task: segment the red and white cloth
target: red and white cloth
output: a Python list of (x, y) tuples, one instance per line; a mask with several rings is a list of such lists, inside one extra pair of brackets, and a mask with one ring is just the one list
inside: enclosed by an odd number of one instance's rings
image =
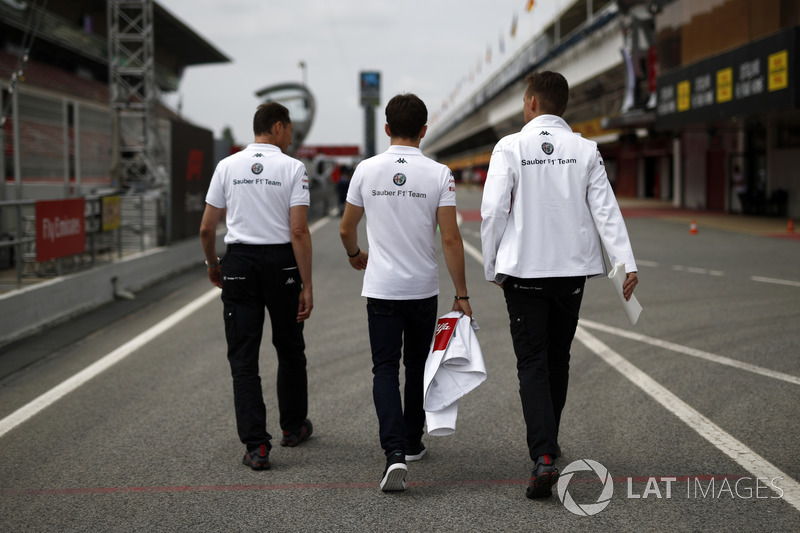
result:
[(485, 381), (486, 371), (481, 349), (475, 331), (479, 329), (476, 322), (460, 312), (451, 312), (440, 317), (437, 323), (436, 334), (426, 364), (424, 374), (424, 408), (426, 412), (427, 433), (433, 436), (449, 436), (455, 431), (459, 399)]

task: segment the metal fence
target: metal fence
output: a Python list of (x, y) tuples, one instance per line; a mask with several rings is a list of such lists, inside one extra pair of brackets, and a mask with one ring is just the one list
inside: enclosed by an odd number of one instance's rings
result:
[(157, 196), (144, 194), (120, 196), (120, 226), (112, 230), (104, 232), (102, 221), (102, 196), (86, 197), (84, 217), (85, 227), (85, 252), (42, 262), (37, 261), (36, 200), (0, 201), (0, 216), (6, 223), (7, 227), (0, 235), (0, 270), (16, 269), (16, 285), (21, 288), (24, 278), (58, 276), (89, 268), (99, 263), (108, 262), (127, 254), (143, 251), (159, 245), (163, 240), (163, 224), (158, 222), (164, 218), (163, 208)]

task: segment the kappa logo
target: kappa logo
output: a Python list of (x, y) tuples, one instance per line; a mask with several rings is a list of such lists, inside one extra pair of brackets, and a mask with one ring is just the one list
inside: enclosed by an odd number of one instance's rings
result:
[(405, 164), (408, 162), (403, 158), (402, 157), (398, 159), (394, 162), (397, 163), (401, 164)]
[(393, 176), (393, 181), (395, 185), (400, 186), (404, 185), (406, 182), (406, 177), (403, 173), (398, 173)]
[(289, 277), (291, 278), (288, 278), (285, 284), (285, 285), (289, 285), (297, 283), (293, 277)]
[(539, 133), (539, 135), (550, 136), (552, 135), (548, 132), (549, 131), (544, 130), (543, 131)]
[(252, 156), (254, 157), (264, 157), (262, 153), (257, 153)]
[(573, 295), (577, 295), (581, 293), (581, 288), (577, 288), (572, 294)]
[(548, 142), (544, 142), (541, 147), (544, 153), (548, 155), (552, 154), (554, 150), (554, 146), (550, 143)]

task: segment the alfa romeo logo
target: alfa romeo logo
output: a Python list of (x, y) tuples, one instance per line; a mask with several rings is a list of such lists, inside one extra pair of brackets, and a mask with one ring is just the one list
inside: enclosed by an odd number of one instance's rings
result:
[(545, 141), (542, 145), (542, 149), (544, 153), (548, 155), (552, 154), (554, 150), (554, 146), (550, 143)]
[(260, 163), (256, 163), (251, 166), (251, 171), (255, 174), (259, 174), (263, 171), (263, 167)]
[[(557, 491), (559, 498), (566, 508), (573, 513), (580, 516), (590, 516), (601, 512), (610, 502), (613, 492), (613, 480), (607, 469), (601, 464), (595, 461), (588, 459), (582, 459), (570, 463), (563, 471), (557, 482)], [(574, 501), (568, 490), (568, 486), (575, 472), (580, 471), (593, 471), (599, 478), (603, 484), (603, 488), (597, 502), (579, 504)]]
[(393, 181), (395, 185), (400, 186), (404, 185), (406, 181), (406, 177), (403, 173), (398, 173), (393, 176)]

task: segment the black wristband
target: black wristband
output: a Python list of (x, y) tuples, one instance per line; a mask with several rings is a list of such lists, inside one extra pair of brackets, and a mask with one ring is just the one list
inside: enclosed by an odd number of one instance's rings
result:
[(455, 295), (454, 300), (469, 300), (469, 296), (456, 296)]
[(353, 258), (359, 255), (360, 251), (361, 251), (359, 247), (356, 252), (354, 254), (350, 255), (350, 254), (346, 252), (348, 257)]

